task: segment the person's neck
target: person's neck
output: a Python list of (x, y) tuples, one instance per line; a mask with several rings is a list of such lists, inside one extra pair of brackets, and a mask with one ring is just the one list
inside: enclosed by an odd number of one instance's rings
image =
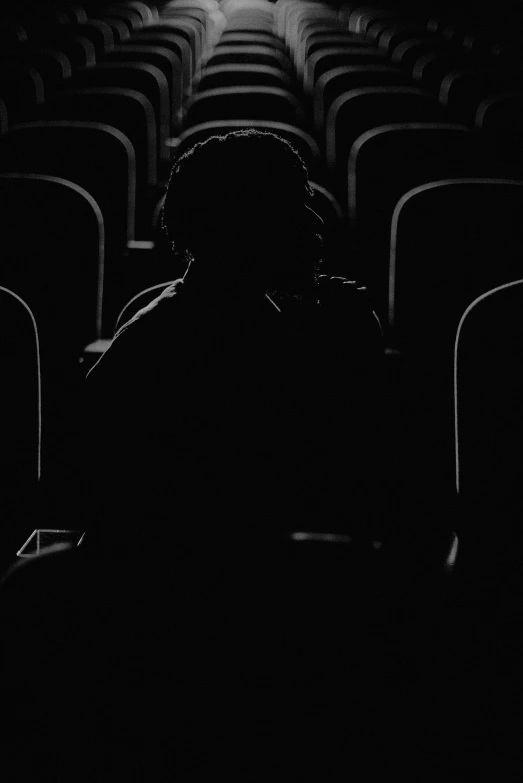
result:
[(212, 298), (213, 300), (230, 301), (249, 301), (260, 300), (264, 295), (265, 291), (258, 285), (235, 278), (229, 277), (225, 275), (217, 276), (202, 275), (189, 267), (184, 276), (183, 281), (186, 286), (203, 298)]

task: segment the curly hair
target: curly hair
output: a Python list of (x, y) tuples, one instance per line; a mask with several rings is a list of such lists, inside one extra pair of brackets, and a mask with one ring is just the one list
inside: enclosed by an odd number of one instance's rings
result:
[(161, 225), (177, 255), (195, 254), (203, 248), (214, 253), (221, 236), (227, 241), (248, 242), (266, 235), (268, 229), (282, 231), (288, 226), (292, 226), (293, 217), (314, 194), (309, 184), (307, 168), (302, 158), (290, 143), (274, 133), (248, 128), (221, 135), (212, 136), (197, 144), (179, 158), (173, 166), (161, 215)]

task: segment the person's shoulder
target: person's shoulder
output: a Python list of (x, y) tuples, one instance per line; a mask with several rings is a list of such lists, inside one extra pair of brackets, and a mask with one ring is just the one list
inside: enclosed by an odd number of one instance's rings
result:
[(154, 362), (157, 354), (162, 353), (166, 334), (172, 341), (173, 322), (176, 318), (177, 306), (182, 298), (183, 281), (179, 279), (169, 284), (154, 298), (130, 317), (116, 332), (107, 349), (96, 364), (92, 367), (87, 376), (90, 387), (96, 379), (102, 380), (109, 372), (113, 375), (115, 371), (125, 376), (127, 371), (133, 373), (138, 365), (144, 366)]
[(182, 277), (168, 284), (159, 294), (130, 317), (117, 331), (114, 339), (118, 339), (122, 335), (130, 330), (135, 331), (137, 325), (143, 326), (147, 323), (160, 319), (166, 315), (172, 313), (174, 300), (181, 300), (184, 283)]

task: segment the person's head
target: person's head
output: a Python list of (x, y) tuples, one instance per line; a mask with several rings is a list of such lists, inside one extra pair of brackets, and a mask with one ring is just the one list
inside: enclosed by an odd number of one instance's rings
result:
[(289, 289), (299, 281), (314, 280), (315, 269), (321, 258), (321, 241), (322, 221), (310, 207), (313, 194), (304, 162), (290, 143), (275, 134), (250, 128), (212, 137), (196, 145), (180, 157), (173, 167), (162, 212), (162, 225), (176, 253), (185, 258), (210, 282), (226, 279), (240, 286), (269, 289)]

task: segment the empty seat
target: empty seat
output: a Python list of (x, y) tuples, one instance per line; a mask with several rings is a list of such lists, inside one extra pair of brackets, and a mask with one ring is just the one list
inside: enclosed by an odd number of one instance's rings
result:
[(175, 15), (170, 18), (163, 17), (153, 24), (147, 26), (144, 32), (171, 32), (184, 38), (189, 45), (191, 52), (193, 73), (199, 67), (201, 56), (201, 42), (199, 26), (190, 23), (192, 22), (182, 16)]
[(303, 109), (295, 96), (284, 90), (277, 88), (255, 87), (235, 87), (215, 89), (199, 93), (189, 101), (184, 122), (185, 129), (193, 125), (215, 119), (268, 119), (298, 125), (303, 124)]
[(353, 239), (361, 250), (364, 267), (361, 272), (376, 296), (375, 302), (380, 316), (384, 317), (387, 311), (388, 263), (391, 221), (394, 207), (401, 196), (414, 187), (431, 181), (445, 173), (446, 177), (495, 175), (495, 162), (485, 157), (480, 140), (463, 126), (438, 123), (410, 123), (385, 126), (368, 131), (358, 138), (352, 147), (348, 165), (348, 211)]
[(419, 37), (409, 38), (398, 43), (391, 52), (390, 56), (392, 63), (402, 66), (408, 71), (412, 73), (416, 63), (422, 56), (438, 53), (443, 53), (448, 52), (448, 46), (445, 42), (426, 37), (421, 36)]
[(279, 50), (269, 46), (256, 45), (248, 46), (228, 46), (216, 47), (209, 57), (205, 62), (205, 66), (210, 67), (217, 65), (232, 64), (258, 64), (278, 68), (282, 70), (290, 72), (291, 68), (290, 62), (287, 56)]
[(333, 48), (350, 47), (350, 48), (371, 46), (372, 42), (364, 36), (361, 36), (340, 28), (334, 28), (331, 32), (327, 32), (328, 28), (315, 28), (306, 38), (295, 56), (296, 67), (300, 76), (303, 72), (305, 63), (310, 56), (324, 49)]
[(61, 178), (33, 174), (5, 173), (0, 175), (0, 199), (3, 218), (2, 259), (0, 265), (0, 283), (19, 293), (31, 308), (39, 326), (44, 381), (52, 372), (73, 370), (85, 344), (101, 335), (104, 274), (104, 227), (100, 209), (90, 194), (77, 185)]
[(41, 116), (46, 119), (60, 119), (94, 121), (104, 123), (116, 128), (129, 138), (135, 151), (137, 175), (137, 185), (138, 193), (142, 192), (149, 186), (156, 186), (158, 181), (157, 158), (156, 123), (153, 107), (146, 97), (139, 92), (122, 88), (99, 87), (60, 91), (47, 100), (42, 108)]
[(127, 246), (127, 242), (134, 239), (136, 199), (136, 166), (134, 150), (129, 140), (117, 129), (103, 124), (74, 121), (44, 121), (19, 125), (4, 134), (0, 140), (0, 171), (39, 174), (61, 177), (73, 182), (86, 190), (99, 205), (104, 219), (106, 255), (114, 263)]
[(268, 66), (235, 64), (233, 65), (220, 65), (204, 68), (193, 82), (193, 91), (198, 92), (223, 87), (253, 85), (272, 87), (278, 87), (290, 91), (295, 87), (289, 74), (280, 69)]
[(95, 47), (91, 40), (84, 36), (80, 35), (73, 35), (70, 31), (67, 35), (65, 31), (57, 31), (47, 36), (39, 37), (34, 40), (34, 45), (45, 46), (64, 53), (73, 69), (94, 66), (96, 59)]
[(481, 69), (451, 71), (441, 82), (440, 97), (441, 103), (448, 108), (449, 114), (458, 121), (473, 125), (477, 108), (480, 102), (492, 94), (516, 89), (521, 85), (517, 74), (508, 71)]
[(392, 9), (371, 9), (363, 7), (354, 9), (349, 18), (349, 30), (362, 34), (366, 34), (368, 28), (374, 23), (378, 21), (384, 21), (389, 23), (389, 20), (394, 19), (398, 17), (398, 12)]
[(176, 57), (180, 59), (183, 77), (182, 82), (182, 89), (184, 93), (190, 93), (191, 83), (193, 76), (193, 70), (192, 51), (189, 43), (187, 39), (176, 32), (165, 27), (160, 29), (148, 27), (138, 32), (133, 32), (129, 39), (124, 44), (131, 47), (143, 45), (156, 46), (169, 49)]
[(44, 95), (62, 85), (64, 81), (70, 80), (72, 73), (71, 64), (66, 56), (63, 52), (43, 46), (36, 46), (29, 44), (20, 47), (16, 55), (17, 62), (21, 65), (34, 68), (41, 76), (44, 88)]
[(37, 109), (44, 103), (44, 86), (41, 76), (34, 68), (11, 62), (0, 64), (0, 98), (3, 102), (9, 115), (11, 124), (34, 118)]
[(116, 46), (106, 60), (108, 62), (142, 62), (159, 68), (166, 78), (168, 85), (168, 101), (171, 108), (169, 119), (170, 127), (175, 126), (179, 119), (184, 96), (183, 89), (184, 80), (180, 56), (174, 53), (170, 48), (145, 44), (131, 43), (127, 42), (126, 46)]
[(112, 62), (100, 64), (93, 68), (77, 71), (70, 88), (117, 87), (131, 89), (141, 93), (150, 101), (155, 113), (155, 128), (157, 135), (157, 153), (159, 161), (168, 161), (168, 152), (164, 143), (169, 136), (170, 124), (169, 86), (163, 73), (155, 66), (140, 62)]
[(274, 23), (272, 19), (266, 16), (256, 15), (247, 16), (243, 15), (241, 16), (231, 17), (227, 18), (225, 30), (232, 32), (251, 32), (255, 31), (270, 34), (274, 33)]
[(420, 26), (409, 24), (392, 24), (382, 32), (378, 39), (378, 47), (382, 50), (389, 56), (398, 45), (404, 41), (423, 34), (427, 35), (426, 29)]
[(425, 484), (444, 488), (447, 495), (454, 487), (454, 447), (452, 381), (453, 344), (460, 317), (467, 306), (477, 297), (494, 286), (520, 278), (522, 273), (523, 241), (521, 236), (520, 217), (523, 204), (523, 183), (504, 180), (465, 180), (436, 181), (406, 193), (397, 204), (392, 221), (389, 299), (390, 303), (389, 323), (393, 329), (393, 340), (402, 352), (409, 391), (411, 420), (416, 422), (418, 448), (425, 443), (418, 465), (428, 475)]
[[(323, 29), (327, 21), (329, 21), (323, 14), (319, 16), (312, 16), (305, 11), (302, 15), (297, 17), (294, 29), (293, 44), (293, 51), (296, 56), (302, 49), (309, 35), (317, 29)], [(334, 18), (330, 21), (334, 23)], [(343, 29), (342, 24), (339, 29)]]
[(206, 30), (207, 24), (209, 18), (207, 12), (201, 9), (181, 6), (175, 4), (163, 7), (159, 20), (164, 21), (180, 21), (194, 30), (196, 47), (195, 53), (198, 62), (206, 50), (208, 41), (208, 30)]
[(330, 107), (325, 124), (326, 152), (327, 164), (336, 179), (336, 184), (344, 203), (346, 203), (347, 171), (347, 164), (351, 147), (359, 136), (372, 128), (391, 123), (402, 122), (435, 122), (444, 120), (444, 111), (434, 96), (413, 87), (393, 86), (384, 87), (366, 87), (344, 93), (336, 98)]
[(522, 538), (520, 521), (523, 502), (521, 486), (523, 419), (521, 402), (523, 394), (521, 366), (523, 341), (521, 318), (523, 303), (523, 279), (486, 291), (468, 306), (461, 319), (456, 334), (454, 364), (456, 483), (461, 503), (462, 527), (469, 540), (480, 542), (490, 558), (501, 555), (503, 560), (520, 557)]
[(520, 218), (523, 205), (523, 182), (499, 179), (464, 179), (439, 180), (410, 190), (397, 202), (392, 219), (389, 288), (389, 323), (394, 332), (396, 341), (410, 354), (429, 346), (434, 352), (434, 346), (452, 343), (460, 316), (474, 298), (489, 289), (518, 278), (523, 271), (523, 237), (520, 226)]
[(114, 49), (114, 37), (111, 29), (109, 25), (103, 21), (98, 19), (88, 19), (80, 24), (76, 24), (66, 28), (65, 34), (70, 36), (70, 34), (84, 37), (91, 41), (95, 49), (95, 56), (97, 60), (101, 60)]
[(476, 128), (498, 136), (501, 141), (511, 140), (515, 137), (520, 138), (523, 131), (523, 92), (510, 92), (490, 96), (481, 102), (476, 110), (475, 123)]
[(122, 44), (129, 39), (132, 31), (132, 27), (130, 23), (126, 23), (123, 19), (120, 19), (106, 15), (99, 15), (99, 18), (103, 20), (110, 28), (114, 41), (115, 47)]
[(222, 33), (216, 45), (216, 50), (223, 46), (238, 46), (261, 45), (275, 48), (285, 53), (286, 49), (285, 43), (275, 35), (267, 32), (240, 32), (233, 30), (229, 30), (225, 29)]
[(90, 14), (94, 17), (99, 17), (103, 19), (107, 15), (122, 21), (128, 28), (130, 32), (142, 29), (144, 25), (142, 16), (137, 11), (129, 6), (122, 3), (117, 5), (108, 4), (95, 10), (90, 8)]
[(385, 55), (375, 47), (368, 46), (346, 47), (333, 47), (322, 49), (309, 56), (305, 62), (304, 69), (304, 88), (307, 93), (312, 93), (315, 85), (320, 77), (327, 72), (342, 66), (352, 67), (386, 63)]
[(149, 4), (145, 3), (140, 0), (125, 0), (124, 6), (131, 8), (139, 14), (142, 20), (143, 25), (146, 26), (155, 23), (158, 18), (158, 11), (153, 3)]
[(278, 35), (285, 38), (294, 43), (296, 34), (296, 27), (297, 21), (305, 15), (311, 18), (323, 18), (325, 24), (331, 22), (336, 23), (337, 19), (337, 14), (334, 10), (323, 7), (316, 3), (298, 3), (289, 2), (285, 3), (278, 3), (275, 7), (275, 24)]
[(380, 65), (376, 64), (363, 66), (344, 66), (327, 71), (318, 80), (314, 89), (314, 126), (318, 133), (323, 132), (325, 118), (330, 107), (335, 99), (340, 95), (351, 90), (366, 87), (396, 85), (414, 86), (408, 76), (398, 69), (387, 65)]
[(2, 380), (0, 396), (0, 506), (2, 517), (2, 538), (0, 548), (0, 570), (4, 569), (14, 558), (17, 546), (30, 531), (31, 518), (28, 514), (28, 498), (34, 494), (40, 475), (41, 449), (41, 386), (39, 341), (37, 325), (31, 308), (14, 292), (0, 285), (0, 359), (2, 366)]
[(439, 94), (443, 80), (451, 71), (465, 68), (474, 67), (474, 62), (469, 52), (458, 53), (437, 48), (439, 49), (423, 54), (416, 61), (412, 73), (414, 80), (421, 83), (421, 87), (437, 94)]

